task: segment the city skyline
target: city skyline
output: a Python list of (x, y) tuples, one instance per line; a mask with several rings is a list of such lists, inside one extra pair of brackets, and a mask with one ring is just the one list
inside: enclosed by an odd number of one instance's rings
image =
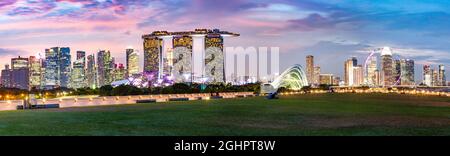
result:
[[(415, 59), (415, 79), (421, 79), (422, 64), (442, 64), (449, 67), (450, 49), (447, 43), (447, 36), (449, 23), (448, 2), (442, 2), (431, 4), (418, 1), (407, 1), (410, 7), (400, 7), (406, 1), (379, 1), (375, 2), (333, 1), (251, 1), (242, 0), (230, 1), (195, 1), (191, 3), (176, 0), (162, 1), (132, 0), (128, 1), (106, 0), (98, 1), (94, 0), (76, 1), (67, 0), (63, 1), (32, 1), (8, 0), (0, 2), (0, 61), (9, 62), (9, 58), (20, 56), (35, 56), (39, 53), (43, 54), (46, 48), (55, 46), (72, 48), (72, 61), (76, 51), (84, 51), (88, 54), (96, 53), (100, 49), (108, 49), (116, 58), (116, 62), (125, 63), (125, 55), (119, 55), (129, 46), (133, 46), (143, 57), (142, 41), (140, 35), (157, 30), (190, 30), (200, 27), (225, 29), (242, 33), (239, 40), (231, 40), (223, 46), (275, 46), (280, 47), (282, 64), (280, 64), (281, 71), (293, 64), (304, 64), (303, 58), (307, 55), (313, 55), (318, 58), (315, 63), (322, 67), (321, 71), (338, 75), (343, 78), (342, 61), (351, 56), (355, 56), (362, 61), (374, 47), (393, 46), (394, 57)], [(142, 58), (139, 66), (142, 70)], [(432, 20), (437, 18), (445, 20)]]

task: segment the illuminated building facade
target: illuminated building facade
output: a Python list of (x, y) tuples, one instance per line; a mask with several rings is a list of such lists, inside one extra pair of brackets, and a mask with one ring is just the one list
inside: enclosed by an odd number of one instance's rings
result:
[(191, 82), (193, 81), (192, 76), (193, 76), (192, 69), (192, 49), (193, 41), (192, 37), (188, 36), (174, 36), (173, 39), (173, 60), (174, 58), (173, 65), (173, 70), (172, 75), (174, 78), (175, 82), (179, 83), (182, 82)]
[(144, 43), (144, 72), (151, 73), (155, 75), (153, 79), (148, 81), (156, 82), (155, 80), (163, 79), (165, 76), (175, 80), (175, 82), (195, 82), (208, 83), (225, 82), (224, 57), (224, 48), (223, 50), (224, 37), (229, 36), (239, 36), (239, 34), (223, 31), (216, 29), (212, 30), (208, 29), (197, 29), (193, 31), (177, 32), (158, 31), (142, 36)]
[(12, 80), (12, 70), (8, 64), (6, 64), (4, 69), (1, 72), (1, 83), (2, 87), (7, 88), (12, 88), (11, 82)]
[(377, 57), (374, 55), (368, 58), (367, 72), (367, 75), (364, 76), (366, 76), (365, 79), (366, 84), (370, 86), (378, 86), (378, 83), (376, 77), (376, 72), (378, 68), (377, 67)]
[(115, 64), (113, 56), (112, 58), (110, 52), (111, 51), (101, 50), (97, 53), (97, 69), (98, 87), (100, 87), (105, 85), (109, 85), (113, 82), (114, 78), (113, 71)]
[(314, 56), (310, 55), (309, 55), (307, 56), (306, 57), (306, 71), (308, 82), (312, 84), (313, 82), (314, 84)]
[(401, 59), (400, 62), (401, 73), (401, 77), (400, 79), (401, 85), (415, 85), (414, 74), (414, 61), (409, 59)]
[(163, 45), (162, 39), (154, 36), (155, 37), (148, 37), (144, 38), (144, 72), (155, 73), (157, 73), (157, 76), (160, 77), (161, 68), (162, 62), (162, 43)]
[(319, 75), (320, 83), (321, 84), (331, 85), (335, 84), (334, 79), (334, 78), (333, 74), (321, 74)]
[(29, 62), (28, 58), (24, 58), (19, 56), (18, 58), (12, 58), (11, 61), (12, 66), (12, 70), (10, 70), (10, 81), (9, 88), (15, 88), (27, 90), (29, 89), (29, 70), (30, 70), (29, 66)]
[(381, 76), (381, 72), (377, 69), (375, 72), (375, 84), (376, 82), (375, 86), (380, 86), (381, 84), (381, 79), (382, 81)]
[(93, 54), (87, 56), (87, 62), (86, 73), (87, 87), (95, 89), (98, 85), (97, 84), (97, 70), (95, 60), (95, 55)]
[(439, 72), (436, 70), (432, 69), (431, 72), (432, 70), (432, 86), (440, 86), (439, 79)]
[(42, 87), (43, 83), (42, 84), (44, 77), (43, 64), (43, 60), (34, 56), (30, 56), (29, 58), (30, 74), (30, 81), (29, 79), (30, 84), (30, 88), (39, 89)]
[(320, 85), (320, 67), (316, 66), (315, 68), (314, 66), (313, 80), (314, 80), (313, 85), (317, 86)]
[(354, 77), (353, 70), (354, 72), (353, 68), (357, 65), (357, 61), (356, 57), (352, 57), (346, 61), (344, 65), (344, 82), (346, 86), (353, 86), (354, 84)]
[(333, 78), (333, 85), (340, 85), (341, 81), (341, 78), (337, 76), (336, 76), (334, 77)]
[(44, 79), (45, 77), (45, 83), (44, 84), (46, 89), (50, 89), (60, 87), (68, 87), (70, 79), (71, 68), (71, 61), (70, 48), (66, 47), (52, 47), (54, 48), (46, 49), (45, 52), (45, 74)]
[(115, 64), (114, 73), (113, 71), (114, 77), (114, 81), (118, 81), (126, 79), (126, 76), (127, 72), (123, 64), (121, 63), (117, 64)]
[(60, 86), (66, 88), (68, 88), (69, 87), (71, 71), (71, 59), (70, 48), (66, 47), (61, 47), (63, 48), (60, 48), (59, 58), (60, 62), (59, 67), (60, 71)]
[(432, 86), (432, 73), (431, 66), (429, 65), (423, 65), (423, 71), (422, 78), (423, 76), (423, 81), (422, 83), (427, 86)]
[(400, 85), (401, 81), (402, 70), (401, 69), (401, 61), (399, 60), (394, 60), (393, 63), (393, 68), (392, 66), (393, 72), (392, 70), (393, 78), (393, 85)]
[(443, 65), (439, 65), (438, 68), (438, 77), (439, 85), (441, 86), (445, 86), (446, 84), (445, 68), (445, 66)]
[(353, 67), (353, 85), (351, 86), (359, 86), (363, 85), (364, 81), (364, 77), (363, 68), (361, 65), (358, 65)]
[(19, 56), (20, 57), (14, 58), (12, 58), (11, 61), (11, 65), (13, 70), (22, 69), (29, 68), (29, 60), (28, 58), (24, 58)]
[(127, 77), (129, 77), (133, 75), (139, 74), (139, 57), (138, 52), (134, 49), (126, 49), (126, 60), (127, 72)]
[(394, 85), (394, 81), (393, 66), (394, 62), (393, 64), (392, 52), (390, 48), (389, 47), (385, 47), (382, 49), (381, 56), (381, 75), (382, 79), (381, 84), (383, 86), (390, 86)]
[(60, 60), (59, 59), (59, 48), (57, 47), (52, 47), (54, 48), (46, 49), (45, 52), (45, 77), (44, 75), (45, 81), (45, 87), (49, 89), (52, 88), (60, 86), (60, 82), (59, 67)]
[(221, 83), (225, 82), (225, 67), (223, 48), (223, 37), (219, 34), (210, 34), (205, 37), (205, 57), (204, 62), (205, 72), (205, 76), (209, 79), (206, 81), (210, 82), (215, 83)]
[(87, 86), (86, 80), (85, 67), (86, 64), (85, 53), (84, 51), (77, 51), (77, 55), (76, 59), (73, 63), (73, 66), (71, 80), (71, 88), (75, 88), (75, 89), (79, 88), (83, 88)]

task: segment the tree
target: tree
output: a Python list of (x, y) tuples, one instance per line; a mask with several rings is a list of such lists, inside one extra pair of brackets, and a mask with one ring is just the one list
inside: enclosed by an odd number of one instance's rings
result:
[(110, 96), (112, 95), (113, 87), (110, 85), (106, 85), (99, 88), (99, 95), (102, 96)]

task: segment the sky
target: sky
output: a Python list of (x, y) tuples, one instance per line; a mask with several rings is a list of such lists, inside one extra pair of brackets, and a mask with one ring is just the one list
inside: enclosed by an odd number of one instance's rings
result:
[[(240, 37), (226, 39), (225, 46), (280, 47), (281, 71), (294, 64), (305, 65), (305, 55), (314, 55), (316, 65), (321, 67), (321, 73), (330, 73), (342, 76), (344, 68), (344, 61), (354, 55), (361, 65), (372, 49), (388, 46), (393, 48), (394, 58), (406, 58), (415, 60), (415, 69), (416, 81), (422, 79), (422, 64), (429, 64), (436, 68), (439, 63), (450, 68), (450, 1), (444, 0), (322, 0), (184, 0), (0, 0), (0, 61), (5, 64), (10, 62), (10, 57), (44, 54), (44, 49), (57, 46), (70, 47), (73, 55), (77, 50), (83, 50), (88, 54), (95, 53), (100, 49), (110, 50), (118, 62), (125, 63), (125, 49), (130, 46), (142, 51), (142, 35), (158, 30), (177, 31), (185, 31), (201, 28), (217, 29), (240, 33)], [(447, 81), (450, 77), (447, 71)]]

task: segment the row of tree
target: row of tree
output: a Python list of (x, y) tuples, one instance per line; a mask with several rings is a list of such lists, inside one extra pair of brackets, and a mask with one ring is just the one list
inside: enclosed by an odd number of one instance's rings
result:
[(109, 85), (103, 86), (97, 89), (83, 88), (72, 91), (72, 95), (89, 95), (112, 96), (140, 95), (155, 94), (173, 94), (196, 93), (206, 93), (229, 92), (251, 92), (260, 93), (260, 83), (242, 85), (220, 84), (210, 84), (206, 85), (193, 83), (193, 84), (177, 83), (171, 86), (161, 87), (139, 88), (134, 86), (128, 85), (122, 85), (115, 87)]
[(140, 88), (130, 85), (122, 85), (115, 87), (108, 85), (95, 89), (87, 88), (71, 89), (65, 88), (61, 88), (49, 90), (40, 90), (32, 89), (32, 91), (9, 88), (0, 88), (0, 100), (6, 100), (23, 99), (30, 94), (35, 94), (37, 98), (53, 98), (65, 95), (89, 95), (112, 96), (141, 95), (156, 94), (173, 94), (196, 93), (207, 93), (230, 92), (251, 92), (260, 93), (260, 83), (249, 84), (243, 85), (219, 84), (195, 84), (197, 83), (189, 84), (181, 83), (177, 83), (171, 86), (161, 87)]

